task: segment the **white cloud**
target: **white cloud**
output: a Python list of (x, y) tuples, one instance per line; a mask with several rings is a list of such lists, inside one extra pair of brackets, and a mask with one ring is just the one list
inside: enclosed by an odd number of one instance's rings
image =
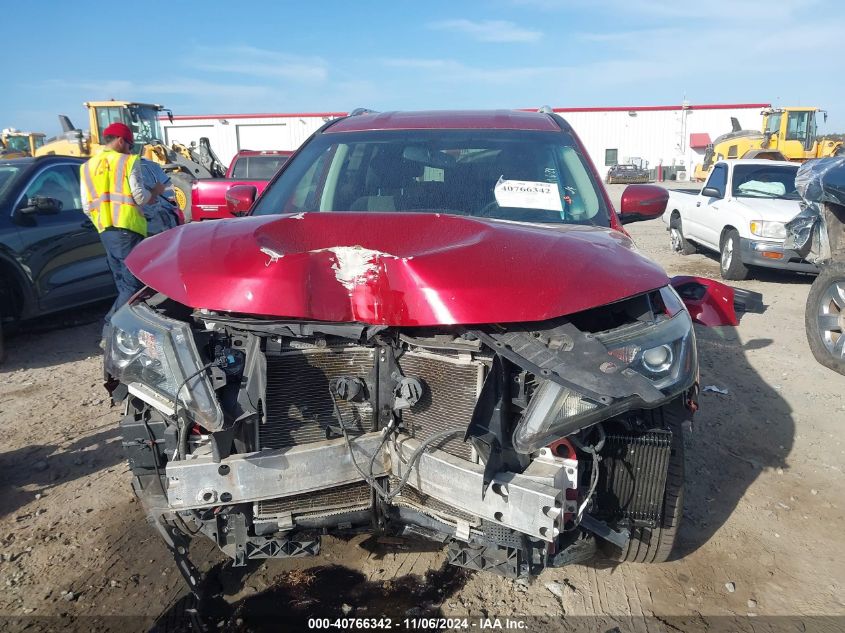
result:
[[(619, 17), (630, 16), (638, 19), (656, 19), (661, 21), (684, 20), (692, 29), (714, 23), (743, 23), (746, 27), (763, 23), (782, 23), (793, 20), (801, 20), (814, 14), (822, 15), (824, 11), (817, 6), (827, 3), (839, 5), (839, 0), (709, 0), (705, 2), (671, 2), (655, 0), (510, 0), (511, 5), (558, 13), (564, 12), (590, 14), (600, 13)], [(704, 21), (696, 23), (695, 19)]]
[(328, 79), (329, 73), (327, 61), (317, 56), (302, 56), (248, 46), (230, 46), (216, 48), (196, 47), (188, 62), (190, 68), (205, 72), (244, 75), (285, 80), (302, 83), (322, 83)]
[(543, 36), (542, 32), (521, 27), (512, 22), (499, 20), (475, 21), (464, 19), (453, 19), (434, 22), (428, 25), (431, 29), (451, 31), (467, 35), (478, 41), (485, 42), (505, 43), (526, 42), (534, 42), (540, 40)]
[(171, 76), (160, 80), (136, 82), (129, 80), (107, 79), (100, 80), (84, 79), (75, 80), (59, 79), (49, 79), (39, 83), (39, 87), (50, 89), (58, 89), (85, 94), (88, 100), (104, 100), (109, 99), (158, 101), (157, 95), (185, 95), (224, 98), (248, 99), (265, 97), (271, 93), (269, 86), (235, 84), (228, 82), (211, 82), (183, 76)]
[(425, 76), (416, 78), (429, 82), (454, 83), (467, 83), (500, 84), (505, 85), (557, 72), (558, 68), (548, 66), (518, 67), (492, 67), (488, 68), (468, 65), (456, 60), (448, 59), (408, 58), (391, 58), (382, 60), (382, 64), (388, 67), (410, 69), (420, 71)]

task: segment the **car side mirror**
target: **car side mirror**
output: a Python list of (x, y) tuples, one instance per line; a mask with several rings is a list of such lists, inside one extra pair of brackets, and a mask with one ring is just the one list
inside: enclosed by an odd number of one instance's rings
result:
[(656, 185), (637, 184), (626, 187), (622, 194), (620, 208), (620, 220), (622, 224), (653, 219), (662, 215), (665, 211), (669, 198), (669, 192), (665, 189)]
[(257, 196), (257, 187), (250, 185), (234, 185), (227, 190), (225, 196), (228, 212), (233, 216), (238, 217), (246, 215), (249, 211)]
[(718, 189), (714, 187), (704, 187), (701, 192), (701, 195), (705, 197), (715, 198), (719, 198), (719, 199), (723, 198), (722, 192)]
[(63, 207), (63, 203), (59, 200), (55, 198), (44, 196), (34, 196), (27, 199), (26, 203), (18, 209), (18, 213), (22, 215), (31, 215), (35, 214), (42, 215), (54, 215), (59, 213)]

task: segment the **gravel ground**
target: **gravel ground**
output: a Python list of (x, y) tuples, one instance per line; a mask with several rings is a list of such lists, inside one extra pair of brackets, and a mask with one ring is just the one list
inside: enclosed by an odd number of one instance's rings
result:
[[(437, 546), (388, 545), (360, 535), (347, 540), (325, 538), (321, 558), (269, 562), (243, 571), (230, 569), (205, 541), (194, 545), (194, 558), (209, 561), (226, 591), (220, 618), (227, 631), (266, 627), (266, 617), (281, 613), (368, 618), (391, 614), (395, 621), (422, 613), (471, 618), (469, 627), (483, 629), (483, 618), (524, 616), (524, 630), (714, 630), (730, 621), (733, 630), (755, 630), (753, 623), (804, 630), (845, 628), (845, 539), (840, 528), (843, 521), (843, 446), (840, 429), (845, 422), (844, 378), (815, 364), (804, 340), (803, 307), (812, 278), (768, 272), (734, 285), (763, 293), (765, 312), (745, 315), (738, 328), (698, 329), (702, 384), (717, 386), (728, 394), (704, 392), (692, 432), (688, 438), (688, 483), (685, 517), (677, 559), (662, 566), (583, 564), (547, 571), (529, 583), (517, 583), (488, 574), (475, 574), (444, 566), (445, 555)], [(172, 616), (185, 589), (170, 556), (133, 499), (117, 430), (118, 409), (111, 408), (102, 387), (98, 345), (100, 309), (48, 320), (8, 340), (9, 359), (0, 369), (0, 553), (0, 629), (146, 630), (159, 618)], [(671, 273), (719, 277), (716, 256), (672, 254), (662, 222), (632, 224), (628, 229), (641, 249)], [(611, 186), (617, 201), (623, 187)]]

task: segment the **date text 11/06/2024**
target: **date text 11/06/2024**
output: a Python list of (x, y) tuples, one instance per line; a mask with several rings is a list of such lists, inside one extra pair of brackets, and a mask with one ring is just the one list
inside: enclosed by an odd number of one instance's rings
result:
[(397, 621), (391, 618), (313, 618), (308, 620), (308, 630), (335, 630), (346, 631), (371, 629), (429, 630), (433, 631), (448, 630), (521, 630), (526, 627), (526, 623), (520, 619), (488, 617), (474, 619), (466, 618), (405, 618)]

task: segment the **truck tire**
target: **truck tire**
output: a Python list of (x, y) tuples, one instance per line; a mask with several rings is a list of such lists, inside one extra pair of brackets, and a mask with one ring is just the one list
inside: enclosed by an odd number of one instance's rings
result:
[(748, 267), (741, 261), (741, 253), (740, 238), (738, 232), (734, 229), (730, 229), (722, 235), (720, 247), (720, 269), (722, 278), (728, 280), (742, 280), (748, 278)]
[(683, 406), (680, 398), (667, 405), (651, 412), (656, 422), (663, 416), (663, 426), (672, 431), (672, 446), (668, 466), (662, 515), (659, 526), (653, 528), (637, 527), (632, 530), (630, 540), (625, 548), (620, 548), (607, 542), (602, 543), (602, 549), (607, 556), (620, 562), (661, 563), (669, 560), (676, 542), (683, 515), (685, 468), (685, 456), (682, 423), (684, 419)]
[(696, 248), (692, 243), (688, 242), (684, 236), (682, 229), (682, 222), (679, 215), (672, 215), (670, 222), (670, 243), (673, 251), (682, 255), (688, 255), (696, 253)]
[(190, 176), (180, 172), (175, 172), (170, 174), (171, 182), (176, 198), (177, 204), (184, 215), (186, 223), (191, 221), (192, 217), (191, 200), (191, 192), (193, 180)]
[(5, 346), (3, 321), (5, 317), (10, 316), (14, 318), (16, 311), (13, 302), (13, 296), (11, 292), (9, 284), (0, 275), (0, 365), (5, 361)]
[(834, 262), (823, 266), (820, 273), (811, 286), (805, 308), (805, 330), (809, 346), (814, 357), (818, 363), (845, 376), (845, 262)]

